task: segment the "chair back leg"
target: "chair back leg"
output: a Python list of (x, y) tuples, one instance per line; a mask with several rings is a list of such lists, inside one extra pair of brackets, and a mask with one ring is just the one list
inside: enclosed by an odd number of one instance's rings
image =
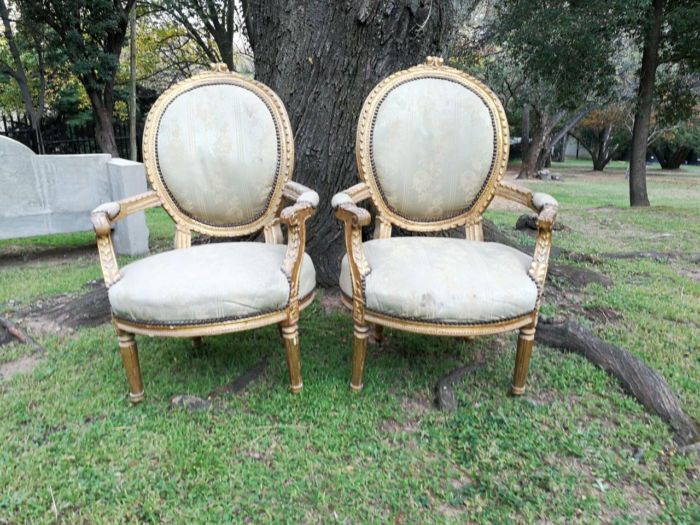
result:
[(519, 396), (524, 393), (529, 364), (530, 359), (534, 342), (535, 329), (535, 325), (531, 325), (526, 327), (521, 328), (518, 339), (515, 366), (512, 387), (512, 393)]
[(141, 402), (144, 397), (144, 391), (138, 355), (137, 345), (133, 334), (119, 330), (117, 332), (120, 350), (128, 381), (130, 394), (129, 395), (130, 401), (135, 404)]
[(383, 326), (378, 324), (372, 324), (371, 341), (376, 344), (381, 345), (383, 341)]
[(291, 323), (281, 323), (280, 326), (286, 352), (286, 357), (289, 371), (290, 383), (290, 388), (291, 392), (297, 394), (303, 389), (303, 384), (301, 374), (301, 367), (300, 348), (298, 328), (298, 324), (296, 321)]

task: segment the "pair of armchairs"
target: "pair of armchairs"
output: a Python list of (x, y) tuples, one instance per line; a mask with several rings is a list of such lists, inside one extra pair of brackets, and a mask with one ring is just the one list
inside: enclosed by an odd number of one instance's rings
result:
[[(501, 183), (508, 159), (508, 128), (504, 110), (493, 92), (472, 77), (444, 65), (442, 59), (429, 57), (425, 64), (389, 76), (370, 93), (360, 113), (356, 146), (360, 183), (334, 196), (332, 204), (344, 225), (347, 254), (341, 264), (340, 288), (354, 318), (351, 389), (360, 391), (371, 325), (380, 341), (382, 326), (434, 335), (470, 337), (520, 329), (512, 391), (523, 394), (558, 204), (551, 197)], [(314, 298), (315, 269), (305, 250), (305, 222), (314, 212), (319, 199), (315, 191), (291, 180), (295, 150), (290, 124), (282, 102), (270, 88), (215, 65), (212, 70), (177, 84), (162, 95), (149, 113), (144, 130), (144, 161), (152, 191), (115, 203), (104, 204), (92, 212), (100, 260), (133, 403), (144, 399), (135, 334), (191, 338), (197, 345), (203, 337), (278, 324), (286, 351), (292, 393), (302, 389), (298, 324), (299, 314)], [(113, 223), (129, 214), (162, 205), (175, 222), (175, 250), (157, 254), (118, 268), (110, 236)], [(482, 213), (496, 194), (538, 211), (539, 231), (533, 258), (501, 244), (483, 242)], [(230, 242), (191, 246), (192, 232), (236, 238), (263, 231), (264, 242)], [(420, 233), (464, 227), (466, 239), (435, 237), (391, 237), (393, 226)], [(374, 239), (363, 243), (362, 228), (372, 223), (370, 212), (356, 204), (369, 198), (376, 209)]]

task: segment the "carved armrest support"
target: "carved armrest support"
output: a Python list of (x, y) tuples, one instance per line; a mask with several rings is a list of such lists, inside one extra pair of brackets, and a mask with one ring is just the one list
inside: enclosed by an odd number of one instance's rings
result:
[(536, 282), (539, 292), (538, 303), (543, 291), (547, 273), (552, 241), (552, 228), (558, 212), (558, 203), (554, 198), (545, 193), (533, 192), (523, 187), (501, 183), (497, 188), (496, 195), (524, 205), (538, 213), (537, 221), (538, 231), (532, 262), (529, 269), (529, 274)]
[(96, 234), (96, 238), (101, 267), (106, 286), (109, 287), (119, 280), (120, 276), (116, 256), (111, 237), (112, 226), (115, 222), (129, 215), (162, 204), (156, 192), (150, 191), (145, 193), (114, 202), (105, 203), (94, 209), (91, 213), (91, 221)]
[(290, 285), (290, 303), (292, 307), (289, 314), (292, 321), (298, 317), (298, 306), (299, 278), (305, 250), (306, 234), (305, 222), (314, 214), (319, 201), (318, 193), (298, 183), (288, 182), (284, 188), (283, 193), (285, 197), (295, 201), (293, 205), (285, 208), (281, 211), (279, 219), (280, 223), (287, 225), (287, 248), (281, 270), (288, 278)]
[[(319, 198), (318, 194), (313, 190), (300, 183), (292, 181), (288, 181), (283, 188), (283, 198), (282, 205), (286, 199), (293, 202), (297, 205), (302, 205), (307, 204), (314, 208), (318, 207)], [(282, 222), (280, 217), (281, 213), (289, 214), (294, 212), (288, 211), (283, 211), (289, 208), (281, 208), (275, 216), (271, 217), (269, 221), (265, 224), (263, 230), (265, 242), (271, 244), (284, 244), (284, 239), (280, 225)]]
[(336, 215), (344, 224), (344, 237), (352, 281), (354, 310), (353, 314), (356, 322), (363, 322), (364, 298), (363, 282), (365, 278), (371, 271), (365, 255), (362, 240), (362, 228), (370, 224), (371, 220), (371, 215), (366, 209), (358, 207), (355, 203), (369, 197), (369, 189), (365, 183), (361, 183), (335, 195), (332, 200), (332, 204), (336, 211)]

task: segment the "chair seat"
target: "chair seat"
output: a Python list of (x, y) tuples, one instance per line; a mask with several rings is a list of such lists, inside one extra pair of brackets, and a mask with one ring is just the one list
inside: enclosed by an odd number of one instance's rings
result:
[[(282, 309), (289, 303), (290, 284), (281, 269), (287, 246), (250, 242), (232, 242), (211, 244), (165, 252), (139, 260), (121, 269), (122, 278), (109, 288), (109, 299), (113, 314), (120, 319), (149, 323), (195, 323), (214, 322), (226, 319), (247, 317)], [(305, 254), (301, 267), (299, 297), (303, 298), (315, 289), (315, 269), (309, 256)]]
[[(538, 291), (535, 283), (527, 274), (532, 258), (506, 245), (457, 239), (426, 237), (397, 237), (364, 242), (364, 251), (372, 272), (365, 279), (366, 309), (391, 316), (430, 322), (457, 323), (470, 324), (505, 320), (532, 312), (535, 308)], [(342, 262), (340, 284), (345, 295), (352, 296), (351, 276), (346, 255)]]

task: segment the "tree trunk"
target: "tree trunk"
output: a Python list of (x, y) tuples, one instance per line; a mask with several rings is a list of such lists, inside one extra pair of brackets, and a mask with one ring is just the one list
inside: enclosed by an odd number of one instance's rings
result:
[(629, 179), (630, 201), (631, 206), (650, 206), (646, 184), (646, 162), (647, 146), (656, 74), (659, 58), (659, 50), (663, 20), (663, 12), (667, 0), (653, 0), (651, 16), (644, 31), (644, 43), (636, 108), (630, 157), (630, 170)]
[(530, 107), (528, 104), (524, 104), (522, 110), (522, 126), (521, 149), (521, 159), (525, 159), (526, 154), (529, 149), (530, 137)]
[(674, 149), (667, 145), (653, 148), (654, 153), (663, 169), (670, 170), (678, 169), (688, 157), (691, 151), (691, 148), (681, 146), (680, 148)]
[(546, 141), (547, 132), (544, 128), (542, 123), (540, 121), (535, 127), (532, 136), (532, 138), (526, 152), (523, 156), (521, 167), (517, 179), (525, 179), (534, 177), (537, 171), (537, 164), (542, 150)]
[[(102, 152), (111, 154), (114, 157), (120, 157), (116, 141), (113, 123), (112, 119), (113, 115), (113, 102), (110, 95), (103, 96), (98, 92), (92, 90), (87, 92), (91, 102), (93, 111), (95, 130), (95, 139)], [(110, 91), (105, 87), (105, 92)]]
[(345, 2), (310, 0), (291, 2), (280, 0), (243, 0), (243, 6), (248, 36), (255, 55), (256, 78), (274, 89), (285, 103), (295, 134), (296, 162), (294, 178), (314, 188), (321, 197), (318, 212), (309, 225), (308, 250), (314, 259), (320, 285), (336, 284), (343, 250), (340, 222), (334, 220), (330, 203), (333, 194), (359, 181), (355, 165), (354, 145), (357, 121), (363, 101), (376, 84), (391, 73), (423, 62), (426, 55), (444, 54), (452, 39), (456, 18), (452, 2), (396, 0)]
[(610, 159), (604, 155), (596, 155), (592, 157), (593, 165), (593, 171), (603, 171), (609, 162)]
[(136, 46), (137, 48), (136, 35), (137, 20), (136, 13), (136, 6), (134, 5), (129, 15), (130, 38), (129, 39), (130, 44), (129, 57), (130, 68), (129, 91), (129, 112), (130, 160), (137, 161), (138, 156), (136, 118), (137, 109), (136, 82)]

